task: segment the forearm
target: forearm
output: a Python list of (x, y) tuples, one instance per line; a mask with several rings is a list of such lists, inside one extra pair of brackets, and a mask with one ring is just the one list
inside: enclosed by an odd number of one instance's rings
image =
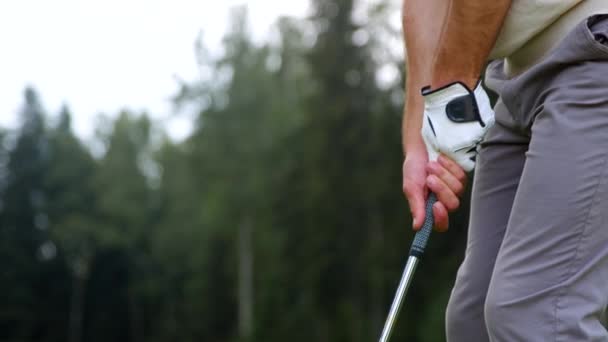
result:
[(404, 152), (425, 151), (424, 144), (420, 132), (422, 124), (423, 99), (420, 93), (421, 88), (430, 84), (433, 71), (433, 61), (438, 50), (442, 26), (441, 24), (445, 21), (447, 15), (449, 0), (403, 0), (402, 19), (406, 57), (406, 89), (402, 131)]
[(425, 151), (425, 146), (421, 135), (423, 102), (419, 92), (414, 89), (419, 89), (425, 84), (425, 80), (421, 79), (416, 79), (409, 74), (406, 83), (406, 92), (405, 99), (406, 103), (404, 109), (402, 128), (403, 147), (405, 155), (414, 151)]
[(430, 84), (434, 89), (458, 81), (463, 82), (472, 90), (478, 81), (499, 33), (512, 2), (511, 0), (445, 0), (450, 3), (447, 18), (442, 30), (439, 48), (432, 67), (432, 80)]
[(403, 27), (407, 61), (407, 77), (403, 125), (402, 129), (404, 152), (421, 150), (424, 145), (420, 133), (422, 123), (423, 101), (420, 91), (422, 87), (430, 85), (433, 89), (458, 81), (473, 89), (478, 81), (484, 66), (497, 38), (512, 1), (508, 0), (403, 0)]
[[(403, 26), (407, 60), (407, 78), (403, 127), (403, 143), (406, 156), (403, 166), (403, 189), (411, 208), (414, 227), (419, 229), (426, 217), (425, 206), (426, 194), (430, 191), (437, 195), (438, 201), (433, 206), (433, 214), (437, 228), (447, 229), (449, 212), (458, 208), (460, 195), (466, 180), (465, 171), (473, 170), (475, 166), (476, 147), (494, 121), (494, 114), (487, 95), (480, 86), (472, 94), (487, 58), (494, 44), (511, 2), (510, 0), (403, 0)], [(459, 84), (451, 84), (448, 91), (436, 91), (439, 87), (460, 81), (469, 87), (469, 91)], [(431, 89), (422, 96), (421, 89), (430, 85)], [(438, 158), (441, 153), (448, 158)], [(448, 111), (448, 104), (452, 105)]]

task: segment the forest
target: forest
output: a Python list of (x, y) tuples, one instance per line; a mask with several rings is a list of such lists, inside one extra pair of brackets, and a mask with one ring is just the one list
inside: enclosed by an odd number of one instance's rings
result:
[[(214, 56), (200, 43), (194, 56), (204, 73), (197, 82), (183, 83), (173, 98), (176, 109), (186, 105), (198, 112), (192, 134), (180, 142), (169, 139), (162, 126), (144, 113), (127, 110), (109, 115), (96, 129), (96, 150), (77, 136), (71, 126), (73, 114), (67, 104), (59, 113), (48, 113), (41, 102), (45, 89), (25, 88), (17, 129), (1, 129), (0, 134), (0, 341), (100, 341), (311, 342), (360, 342), (377, 340), (401, 275), (412, 236), (410, 212), (402, 193), (401, 172), (403, 157), (400, 132), (403, 107), (404, 64), (399, 45), (400, 33), (388, 27), (386, 18), (394, 8), (382, 2), (367, 8), (364, 23), (352, 14), (358, 10), (354, 0), (312, 0), (310, 14), (304, 19), (283, 17), (274, 24), (275, 38), (263, 43), (254, 42), (248, 30), (246, 8), (234, 9), (221, 56)], [(450, 232), (434, 235), (407, 297), (394, 335), (394, 341), (435, 342), (444, 340), (444, 312), (455, 274), (464, 253), (468, 209), (466, 205), (451, 217)], [(398, 70), (395, 82), (384, 82), (378, 70)]]

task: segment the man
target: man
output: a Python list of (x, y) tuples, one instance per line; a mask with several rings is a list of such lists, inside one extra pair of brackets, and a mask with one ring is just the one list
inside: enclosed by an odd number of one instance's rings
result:
[[(403, 169), (404, 190), (412, 211), (414, 229), (419, 229), (424, 220), (424, 201), (430, 189), (440, 200), (432, 207), (437, 230), (447, 230), (449, 212), (457, 209), (466, 181), (466, 172), (477, 166), (471, 201), (470, 223), (465, 258), (459, 270), (446, 314), (447, 338), (449, 342), (516, 341), (608, 341), (608, 331), (603, 327), (608, 299), (608, 14), (608, 0), (405, 0), (403, 21), (408, 65), (406, 104), (403, 129), (405, 157)], [(486, 84), (501, 95), (493, 114), (484, 90), (478, 83), (482, 69), (489, 58), (496, 59), (486, 70)]]

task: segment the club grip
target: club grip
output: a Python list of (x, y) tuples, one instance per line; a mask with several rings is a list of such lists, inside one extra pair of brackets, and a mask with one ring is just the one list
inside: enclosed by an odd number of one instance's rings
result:
[(424, 223), (421, 228), (416, 234), (409, 253), (410, 256), (414, 256), (420, 259), (424, 253), (427, 244), (434, 226), (434, 218), (432, 209), (434, 204), (437, 200), (436, 195), (431, 192), (428, 197), (426, 204), (425, 211), (425, 219)]

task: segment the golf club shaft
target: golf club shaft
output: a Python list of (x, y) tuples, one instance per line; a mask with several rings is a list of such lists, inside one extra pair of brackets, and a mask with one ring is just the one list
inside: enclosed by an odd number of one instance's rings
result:
[(388, 316), (379, 342), (388, 342), (392, 333), (393, 329), (395, 323), (406, 293), (409, 286), (419, 260), (417, 257), (413, 256), (409, 257), (394, 299)]
[(410, 254), (402, 276), (394, 299), (379, 342), (388, 342), (390, 338), (405, 296), (409, 287), (420, 258), (423, 254), (427, 244), (434, 225), (434, 219), (432, 209), (434, 204), (437, 200), (434, 194), (430, 192), (426, 205), (425, 221), (421, 229), (416, 234), (410, 250)]

